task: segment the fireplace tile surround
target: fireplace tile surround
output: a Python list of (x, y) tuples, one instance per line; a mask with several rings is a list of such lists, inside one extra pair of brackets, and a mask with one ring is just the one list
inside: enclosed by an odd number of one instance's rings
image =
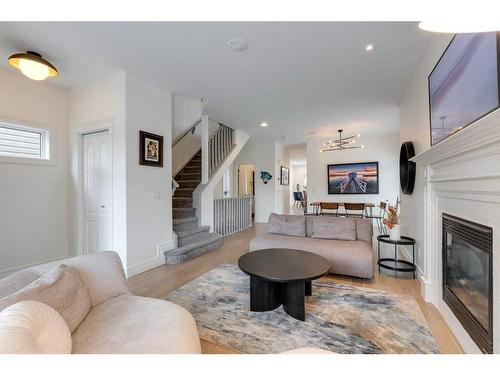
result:
[(500, 353), (500, 240), (499, 236), (500, 222), (500, 110), (497, 110), (431, 148), (417, 155), (412, 159), (423, 172), (423, 183), (424, 237), (421, 244), (424, 252), (424, 263), (419, 272), (424, 299), (437, 307), (466, 353), (481, 353), (480, 349), (462, 325), (443, 298), (443, 269), (442, 246), (443, 237), (442, 222), (443, 213), (466, 219), (493, 229), (493, 258), (492, 262), (493, 276), (493, 353)]

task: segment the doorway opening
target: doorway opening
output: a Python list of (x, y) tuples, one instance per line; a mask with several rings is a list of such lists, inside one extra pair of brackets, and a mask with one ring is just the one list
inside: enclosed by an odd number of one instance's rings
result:
[(253, 197), (252, 206), (252, 218), (256, 217), (255, 216), (255, 202), (256, 198), (255, 193), (255, 164), (241, 164), (238, 168), (238, 189), (237, 191), (238, 197)]

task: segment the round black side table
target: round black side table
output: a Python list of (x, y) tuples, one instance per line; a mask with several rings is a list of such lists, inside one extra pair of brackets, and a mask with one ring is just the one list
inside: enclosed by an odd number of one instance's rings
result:
[[(398, 272), (413, 272), (413, 279), (415, 279), (415, 273), (416, 269), (415, 260), (415, 247), (414, 249), (415, 241), (413, 238), (402, 236), (399, 241), (394, 241), (390, 239), (389, 235), (380, 235), (377, 237), (378, 245), (378, 258), (379, 274), (380, 272), (380, 267)], [(398, 245), (412, 245), (412, 262), (409, 261), (398, 259), (397, 248)], [(395, 245), (394, 246), (394, 258), (380, 258), (380, 244), (381, 242)]]

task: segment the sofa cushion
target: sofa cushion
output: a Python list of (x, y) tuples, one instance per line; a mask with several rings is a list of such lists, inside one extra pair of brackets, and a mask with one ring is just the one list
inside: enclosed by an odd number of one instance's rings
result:
[(324, 257), (331, 262), (331, 268), (330, 272), (333, 273), (364, 278), (372, 278), (374, 265), (373, 254), (373, 250), (369, 242), (363, 241), (326, 240), (307, 237), (293, 237), (268, 233), (264, 233), (253, 238), (249, 245), (250, 251), (272, 248), (285, 248), (309, 251)]
[(93, 308), (73, 335), (73, 353), (101, 353), (116, 354), (123, 353), (134, 354), (182, 354), (186, 353), (197, 354), (201, 352), (199, 337), (195, 321), (189, 312), (180, 306), (167, 301), (129, 295), (122, 295), (109, 300)]
[(297, 215), (282, 215), (271, 213), (268, 220), (267, 229), (268, 233), (281, 234), (281, 235), (305, 237), (305, 217)]
[(356, 222), (352, 218), (330, 217), (316, 217), (312, 222), (311, 237), (321, 239), (344, 240), (356, 241)]
[(21, 301), (5, 309), (0, 312), (0, 354), (71, 354), (72, 341), (70, 332), (66, 323), (59, 313), (49, 306), (43, 303), (36, 301)]
[(29, 269), (24, 269), (11, 274), (1, 279), (0, 280), (0, 298), (10, 295), (25, 287), (42, 276), (41, 272), (28, 268)]
[(0, 311), (18, 302), (28, 300), (35, 300), (47, 304), (58, 312), (66, 322), (72, 333), (86, 316), (91, 306), (91, 301), (86, 287), (83, 283), (77, 271), (71, 267), (63, 265), (59, 266), (24, 288), (10, 295), (0, 299)]

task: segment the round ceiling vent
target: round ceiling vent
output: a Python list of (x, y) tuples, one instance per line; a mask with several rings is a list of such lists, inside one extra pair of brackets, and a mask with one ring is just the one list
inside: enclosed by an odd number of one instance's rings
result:
[(228, 43), (228, 44), (230, 48), (236, 51), (243, 51), (247, 49), (248, 49), (249, 46), (247, 41), (242, 38), (238, 37), (230, 39)]

